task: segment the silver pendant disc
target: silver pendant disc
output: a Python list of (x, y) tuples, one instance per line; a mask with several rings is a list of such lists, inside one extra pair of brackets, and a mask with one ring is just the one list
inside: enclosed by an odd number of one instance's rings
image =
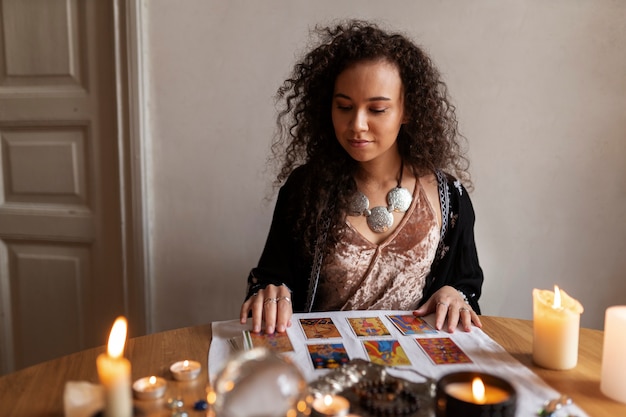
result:
[(389, 191), (387, 195), (387, 202), (391, 210), (402, 213), (407, 211), (412, 201), (412, 196), (410, 192), (406, 188), (402, 187), (397, 187)]
[(369, 208), (369, 201), (367, 197), (361, 191), (357, 191), (354, 196), (350, 203), (349, 210), (351, 215), (359, 216), (364, 214), (364, 211)]
[(392, 214), (384, 206), (378, 206), (371, 209), (371, 214), (367, 218), (367, 223), (371, 230), (377, 233), (382, 233), (386, 231), (393, 225), (394, 219)]

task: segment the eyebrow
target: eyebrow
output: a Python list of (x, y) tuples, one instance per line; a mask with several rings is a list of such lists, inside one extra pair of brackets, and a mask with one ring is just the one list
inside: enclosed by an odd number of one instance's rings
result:
[[(374, 97), (369, 98), (366, 100), (371, 102), (375, 101), (391, 101), (391, 98), (390, 98), (383, 96), (376, 96)], [(350, 100), (352, 99), (348, 96), (344, 94), (341, 93), (337, 93), (333, 96), (336, 98), (342, 98)]]

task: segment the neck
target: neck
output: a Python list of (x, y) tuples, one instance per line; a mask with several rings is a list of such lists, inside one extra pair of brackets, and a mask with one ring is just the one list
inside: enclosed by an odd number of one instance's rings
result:
[(390, 183), (396, 184), (399, 176), (402, 165), (402, 160), (399, 154), (395, 154), (392, 158), (388, 158), (382, 161), (380, 160), (371, 161), (360, 163), (355, 176), (356, 183), (385, 187)]

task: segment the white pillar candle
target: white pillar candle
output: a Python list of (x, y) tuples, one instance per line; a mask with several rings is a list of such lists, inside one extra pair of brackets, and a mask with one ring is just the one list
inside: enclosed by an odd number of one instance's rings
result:
[(570, 369), (576, 366), (578, 357), (580, 315), (583, 311), (582, 305), (577, 301), (555, 286), (555, 291), (533, 289), (533, 359), (536, 364), (549, 369), (562, 370)]
[(127, 330), (126, 318), (120, 317), (115, 321), (108, 340), (107, 353), (97, 356), (97, 369), (100, 381), (104, 388), (105, 396), (105, 402), (104, 417), (132, 417), (131, 365), (129, 361), (123, 357), (123, 353)]
[(626, 357), (624, 353), (624, 348), (626, 345), (626, 306), (612, 306), (607, 309), (605, 313), (604, 341), (603, 348), (601, 380), (601, 391), (609, 397), (619, 402), (626, 403)]

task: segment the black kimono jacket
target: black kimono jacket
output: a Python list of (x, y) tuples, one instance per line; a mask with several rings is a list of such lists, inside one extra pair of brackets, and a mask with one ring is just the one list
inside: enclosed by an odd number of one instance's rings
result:
[[(441, 237), (431, 269), (427, 278), (420, 305), (427, 301), (435, 291), (446, 285), (451, 286), (465, 294), (472, 309), (480, 314), (479, 300), (483, 279), (483, 273), (479, 264), (474, 237), (474, 227), (475, 217), (473, 207), (467, 191), (457, 179), (440, 171), (436, 172), (442, 215)], [(316, 272), (312, 274), (313, 261), (302, 256), (300, 238), (292, 233), (293, 227), (289, 220), (290, 207), (293, 201), (297, 201), (299, 192), (306, 170), (302, 166), (293, 172), (279, 191), (272, 222), (266, 243), (257, 267), (252, 269), (248, 278), (248, 289), (246, 299), (269, 284), (286, 285), (292, 292), (293, 312), (308, 312), (315, 309)]]

